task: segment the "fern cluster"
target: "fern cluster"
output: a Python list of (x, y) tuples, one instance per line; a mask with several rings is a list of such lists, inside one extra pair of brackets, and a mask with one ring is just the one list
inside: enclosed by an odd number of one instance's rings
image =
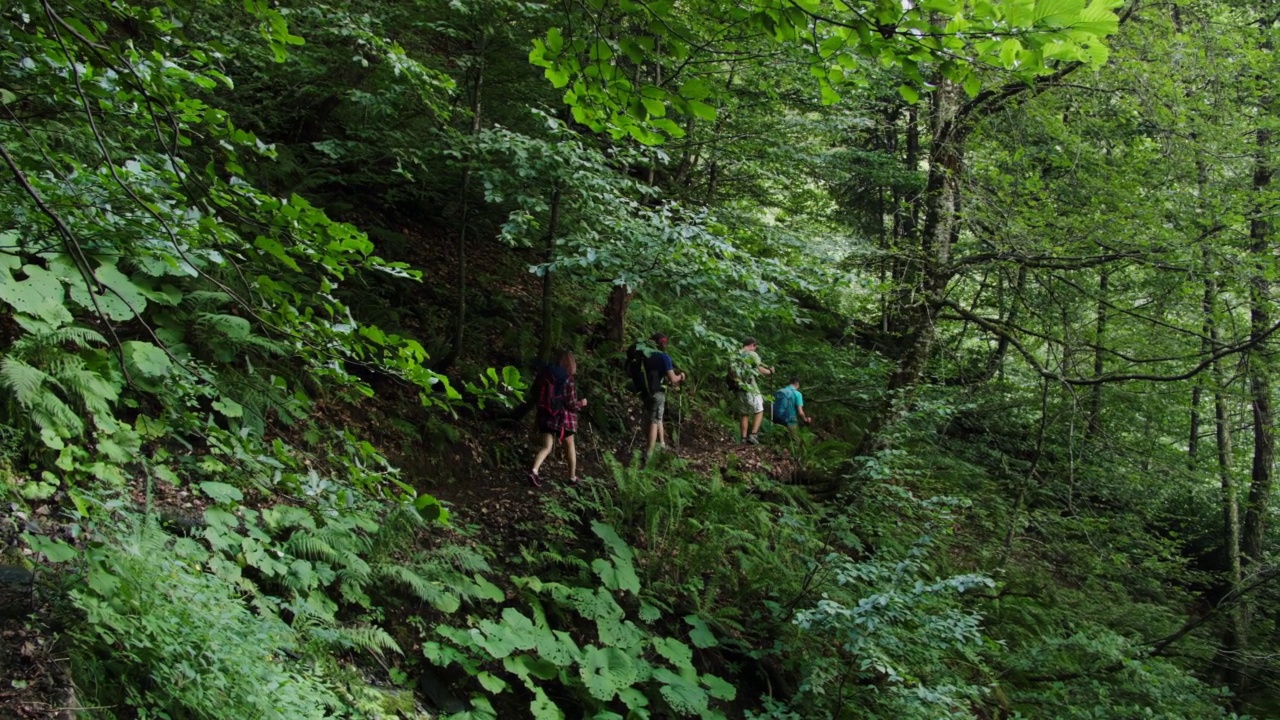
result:
[(0, 382), (6, 391), (9, 418), (13, 421), (30, 423), (38, 430), (47, 430), (63, 437), (77, 437), (85, 431), (84, 415), (108, 417), (112, 414), (112, 405), (118, 398), (123, 379), (110, 369), (103, 350), (106, 340), (93, 329), (72, 325), (59, 328), (41, 328), (16, 340), (0, 361)]

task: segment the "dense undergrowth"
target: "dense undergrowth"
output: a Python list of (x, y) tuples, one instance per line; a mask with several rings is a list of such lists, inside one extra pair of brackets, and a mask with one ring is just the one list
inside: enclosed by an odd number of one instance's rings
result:
[[(945, 233), (933, 201), (951, 179), (930, 174), (959, 157), (920, 162), (922, 115), (1012, 76), (1008, 99), (1066, 67), (1099, 69), (1119, 20), (1108, 2), (975, 3), (967, 20), (959, 3), (876, 9), (921, 32), (912, 50), (890, 24), (830, 26), (818, 2), (735, 8), (595, 3), (569, 8), (506, 1), (204, 4), (18, 0), (0, 11), (0, 210), (0, 601), (0, 713), (17, 717), (186, 718), (413, 718), (1096, 719), (1265, 717), (1277, 708), (1274, 528), (1266, 502), (1244, 502), (1258, 536), (1243, 565), (1230, 529), (1249, 459), (1231, 453), (1232, 422), (1268, 426), (1263, 291), (1237, 246), (1203, 246), (1192, 259), (1160, 233), (1187, 221), (1160, 192), (1260, 176), (1186, 159), (1172, 139), (1128, 120), (1129, 85), (1184, 99), (1182, 86), (1149, 90), (1145, 53), (1182, 60), (1162, 39), (1163, 13), (1114, 43), (1122, 61), (1091, 78), (1121, 100), (1080, 111), (1039, 95), (977, 127), (964, 221)], [(530, 380), (556, 344), (579, 353), (584, 483), (524, 488)], [(764, 451), (732, 444), (738, 418), (723, 376), (744, 336), (758, 336), (777, 383), (799, 374), (814, 424), (795, 435), (767, 423)], [(671, 401), (671, 431), (697, 439), (642, 466), (621, 349), (659, 329), (690, 379)], [(1139, 203), (1087, 205), (1063, 144)], [(1144, 244), (1136, 250), (1072, 245), (1098, 217)], [(1265, 212), (1225, 191), (1215, 211), (1242, 237)], [(1186, 377), (1108, 376), (1119, 361), (1159, 367), (1209, 357)], [(949, 236), (967, 255), (924, 258), (910, 242)], [(486, 492), (523, 511), (502, 530), (476, 498)], [(1102, 153), (1088, 142), (1100, 117), (1124, 131)], [(1217, 282), (1252, 303), (1216, 307)], [(1225, 347), (1240, 356), (1248, 382), (1230, 378)], [(1252, 327), (1251, 345), (1223, 339), (1233, 324)], [(1216, 466), (1202, 446), (1214, 405)], [(979, 63), (960, 63), (970, 22)], [(600, 45), (571, 35), (602, 21)], [(927, 150), (942, 153), (965, 141), (937, 136)], [(1177, 5), (1234, 18), (1242, 9)], [(1255, 157), (1232, 145), (1220, 157)]]

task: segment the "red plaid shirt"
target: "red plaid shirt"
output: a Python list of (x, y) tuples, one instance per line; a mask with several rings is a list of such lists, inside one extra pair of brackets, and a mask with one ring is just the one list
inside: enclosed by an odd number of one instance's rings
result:
[(541, 406), (537, 407), (537, 425), (540, 432), (548, 432), (562, 439), (569, 432), (576, 432), (578, 428), (578, 414), (581, 408), (581, 404), (577, 396), (575, 379), (570, 376), (566, 382), (563, 411), (554, 414)]

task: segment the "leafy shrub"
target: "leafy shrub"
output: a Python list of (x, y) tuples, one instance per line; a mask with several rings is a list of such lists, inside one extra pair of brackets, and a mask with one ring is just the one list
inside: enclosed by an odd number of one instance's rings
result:
[(974, 680), (975, 671), (981, 672), (980, 655), (985, 646), (978, 614), (961, 604), (959, 597), (970, 590), (995, 586), (991, 579), (973, 573), (934, 580), (924, 559), (932, 540), (924, 535), (904, 556), (890, 555), (860, 562), (836, 554), (826, 558), (836, 584), (823, 599), (796, 614), (793, 621), (799, 628), (839, 647), (839, 652), (810, 665), (800, 699), (823, 709), (834, 717), (843, 717), (847, 706), (859, 707), (859, 716), (929, 720), (972, 718), (971, 705), (985, 693), (984, 682)]
[(89, 687), (102, 705), (121, 704), (135, 709), (140, 716), (207, 718), (243, 717), (292, 719), (327, 717), (339, 700), (313, 665), (297, 657), (300, 636), (266, 606), (253, 613), (241, 600), (241, 591), (233, 584), (202, 569), (210, 555), (192, 540), (168, 538), (152, 526), (141, 526), (132, 534), (113, 539), (88, 551), (87, 581), (69, 594), (87, 620), (73, 629), (74, 661), (78, 678), (93, 678)]
[[(622, 708), (632, 718), (699, 716), (708, 719), (725, 717), (711, 705), (713, 700), (732, 700), (736, 694), (734, 687), (715, 675), (701, 673), (694, 667), (692, 647), (682, 640), (661, 634), (654, 628), (663, 615), (658, 608), (638, 600), (641, 588), (631, 549), (612, 527), (595, 521), (591, 530), (605, 543), (607, 554), (590, 562), (599, 585), (576, 585), (544, 581), (535, 577), (513, 578), (517, 586), (525, 591), (519, 599), (525, 609), (507, 606), (490, 618), (472, 617), (467, 628), (439, 624), (435, 633), (443, 640), (424, 643), (426, 659), (441, 666), (456, 664), (476, 679), (486, 694), (473, 698), (473, 708), (463, 716), (474, 719), (498, 717), (488, 696), (506, 693), (516, 681), (530, 694), (528, 714), (538, 720), (563, 719), (566, 713), (551, 695), (573, 697), (573, 704), (594, 718), (622, 718)], [(690, 642), (704, 648), (715, 642), (706, 629), (690, 617)]]

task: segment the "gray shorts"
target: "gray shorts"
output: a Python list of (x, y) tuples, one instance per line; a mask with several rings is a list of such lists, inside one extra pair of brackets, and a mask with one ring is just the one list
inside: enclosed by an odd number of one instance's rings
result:
[(663, 423), (665, 408), (665, 391), (660, 391), (652, 394), (645, 402), (645, 409), (646, 417), (650, 423)]
[(738, 412), (743, 415), (752, 415), (763, 412), (763, 396), (757, 392), (747, 390), (739, 391), (737, 400), (738, 408)]

